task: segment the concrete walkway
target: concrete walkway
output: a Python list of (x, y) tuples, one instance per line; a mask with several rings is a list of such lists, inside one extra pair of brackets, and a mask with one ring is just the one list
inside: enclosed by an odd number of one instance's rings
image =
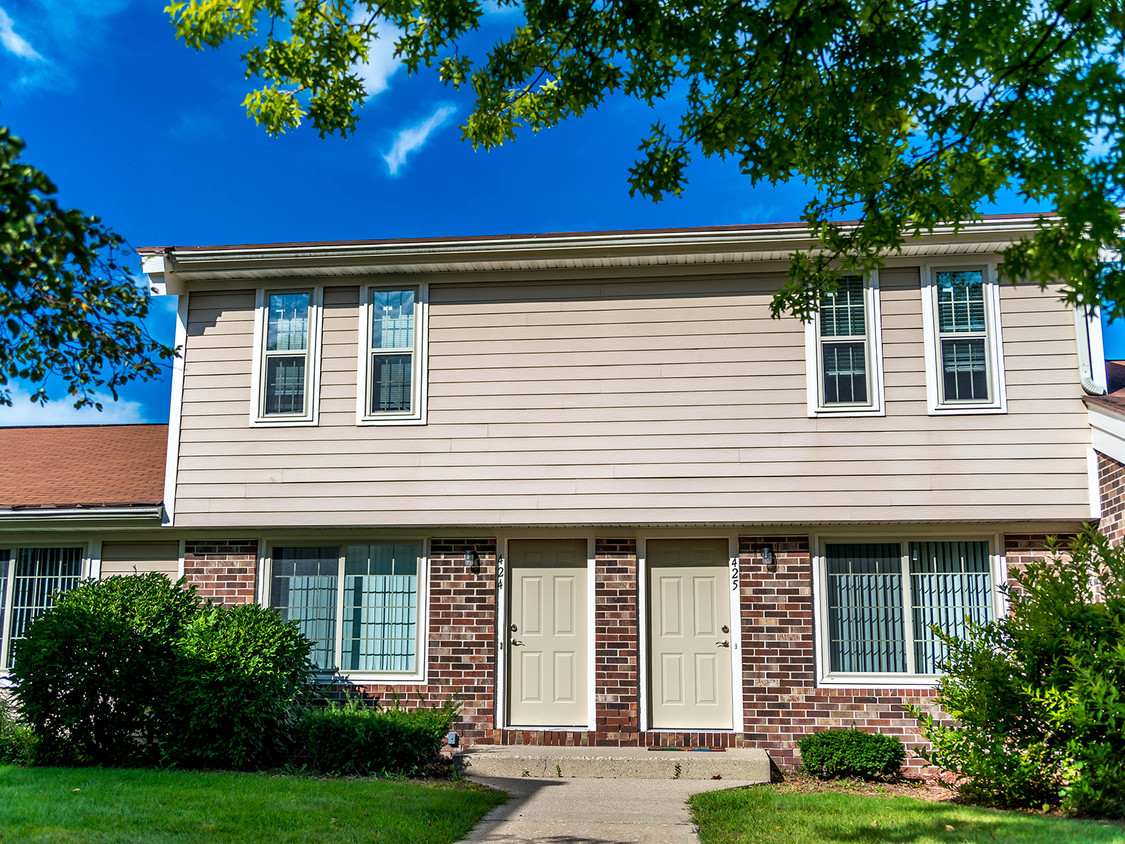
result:
[(551, 778), (469, 776), (472, 780), (507, 792), (512, 796), (507, 803), (491, 811), (464, 841), (476, 844), (626, 844), (697, 844), (698, 840), (686, 801), (693, 793), (736, 787), (750, 783), (730, 780)]

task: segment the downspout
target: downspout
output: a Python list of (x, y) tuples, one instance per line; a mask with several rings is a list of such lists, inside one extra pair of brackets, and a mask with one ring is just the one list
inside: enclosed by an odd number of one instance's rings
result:
[(1079, 305), (1074, 310), (1080, 381), (1084, 390), (1089, 395), (1101, 396), (1107, 393), (1104, 352), (1101, 329), (1100, 309)]

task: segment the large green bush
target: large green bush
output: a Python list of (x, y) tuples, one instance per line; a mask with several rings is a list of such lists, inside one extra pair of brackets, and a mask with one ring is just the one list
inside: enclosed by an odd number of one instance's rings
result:
[(798, 743), (803, 767), (807, 772), (823, 778), (852, 777), (856, 776), (871, 779), (890, 777), (898, 774), (905, 757), (905, 750), (901, 741), (895, 737), (865, 732), (855, 729), (832, 729), (804, 736)]
[(253, 605), (230, 607), (201, 603), (193, 589), (157, 573), (83, 582), (27, 627), (25, 640), (17, 642), (12, 673), (22, 711), (35, 736), (35, 760), (46, 764), (154, 764), (244, 768), (275, 762), (294, 726), (296, 700), (308, 684), (314, 668), (308, 658), (311, 646), (295, 625), (283, 621), (276, 612)]
[(915, 709), (933, 749), (925, 756), (930, 762), (959, 774), (961, 794), (974, 801), (1003, 806), (1034, 806), (1057, 803), (1069, 812), (1125, 817), (1125, 552), (1091, 529), (1074, 539), (1067, 552), (1013, 571), (1009, 614), (984, 626), (972, 627), (966, 640), (943, 637), (949, 649), (936, 701), (953, 720), (952, 724)]
[(159, 727), (157, 714), (171, 674), (174, 644), (186, 622), (198, 612), (199, 601), (192, 590), (170, 582), (161, 574), (151, 574), (84, 582), (63, 596), (55, 606), (28, 625), (24, 639), (15, 643), (13, 674), (23, 715), (37, 737), (36, 756), (41, 762), (57, 764), (126, 764), (150, 761)]
[(181, 765), (243, 769), (276, 763), (287, 751), (296, 727), (298, 712), (314, 670), (309, 658), (312, 645), (294, 624), (282, 620), (276, 611), (253, 604), (235, 606), (209, 605), (186, 626), (177, 644), (176, 674), (165, 693), (168, 709), (165, 720), (168, 728), (160, 743), (167, 760)]
[(442, 706), (404, 709), (395, 704), (392, 708), (381, 709), (350, 699), (343, 704), (331, 704), (327, 708), (307, 709), (302, 720), (302, 737), (309, 767), (321, 773), (356, 775), (411, 775), (421, 773), (426, 766), (438, 760), (443, 739), (452, 727), (461, 707), (449, 700)]

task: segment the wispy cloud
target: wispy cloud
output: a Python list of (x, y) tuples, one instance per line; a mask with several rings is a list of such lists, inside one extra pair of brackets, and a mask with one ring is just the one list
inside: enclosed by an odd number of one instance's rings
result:
[[(354, 69), (363, 81), (368, 99), (388, 89), (390, 79), (402, 65), (401, 61), (395, 57), (395, 44), (403, 32), (390, 24), (383, 22), (375, 29), (379, 37), (370, 45), (367, 61), (356, 65)], [(368, 17), (358, 7), (353, 12), (349, 21), (353, 24), (363, 23)]]
[(456, 107), (446, 104), (439, 106), (427, 119), (400, 130), (390, 150), (383, 155), (391, 176), (396, 178), (408, 155), (421, 148), (433, 133), (442, 127), (456, 113)]
[(30, 400), (30, 392), (19, 385), (11, 385), (11, 397), (14, 404), (10, 407), (0, 407), (0, 427), (28, 426), (138, 423), (147, 421), (144, 406), (140, 402), (124, 400), (113, 402), (108, 396), (102, 399), (104, 409), (100, 412), (91, 408), (76, 409), (64, 399), (42, 406)]
[(14, 22), (4, 9), (0, 6), (0, 45), (7, 51), (18, 57), (31, 61), (44, 61), (43, 57), (35, 50), (27, 40), (15, 32), (15, 26)]

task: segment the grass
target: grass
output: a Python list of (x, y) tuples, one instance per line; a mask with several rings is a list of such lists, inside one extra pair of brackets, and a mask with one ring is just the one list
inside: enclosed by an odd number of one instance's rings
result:
[(489, 809), (505, 800), (505, 795), (467, 783), (428, 783), (363, 779), (320, 779), (296, 776), (139, 770), (0, 767), (0, 842), (16, 841), (101, 842), (380, 842), (384, 844), (442, 844), (462, 838)]
[(933, 844), (1048, 842), (1052, 844), (1099, 844), (1103, 842), (1125, 842), (1125, 826), (1105, 821), (1068, 819), (1031, 814), (998, 811), (944, 802), (929, 802), (907, 797), (877, 797), (841, 792), (811, 793), (782, 793), (772, 786), (760, 786), (694, 795), (690, 803), (702, 844), (720, 844), (790, 842), (871, 842)]

